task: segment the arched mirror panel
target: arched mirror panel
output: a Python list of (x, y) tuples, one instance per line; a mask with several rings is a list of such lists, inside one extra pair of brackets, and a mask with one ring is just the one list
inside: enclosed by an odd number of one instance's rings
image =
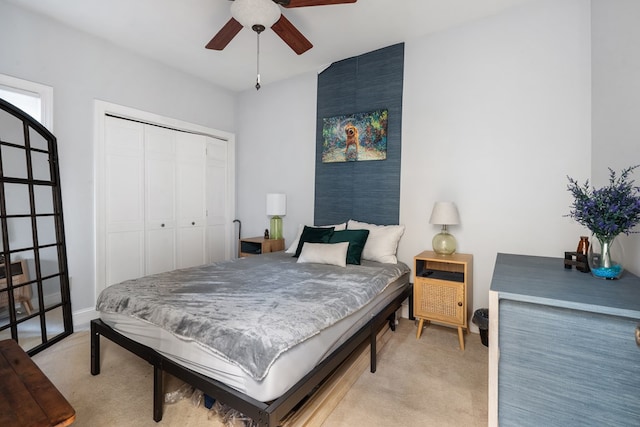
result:
[(46, 128), (16, 107), (0, 99), (0, 229), (2, 236), (0, 240), (0, 339), (15, 339), (31, 356), (73, 332), (69, 284), (64, 234), (56, 139)]

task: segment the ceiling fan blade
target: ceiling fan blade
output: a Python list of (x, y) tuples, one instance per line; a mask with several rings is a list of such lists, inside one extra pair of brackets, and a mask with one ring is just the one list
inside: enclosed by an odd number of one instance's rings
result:
[(299, 55), (313, 47), (312, 43), (283, 15), (281, 15), (279, 20), (271, 27), (274, 32), (292, 49)]
[(313, 6), (319, 6), (330, 5), (343, 4), (354, 3), (358, 0), (289, 0), (288, 4), (285, 2), (281, 3), (282, 6), (286, 8), (291, 8)]
[(231, 18), (222, 28), (211, 40), (206, 46), (207, 49), (219, 50), (223, 50), (228, 44), (243, 27), (238, 21), (233, 18)]

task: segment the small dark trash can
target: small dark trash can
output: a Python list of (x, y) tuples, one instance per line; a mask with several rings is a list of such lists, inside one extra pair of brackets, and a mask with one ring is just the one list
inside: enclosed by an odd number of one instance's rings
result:
[(480, 334), (482, 344), (488, 347), (489, 343), (489, 309), (483, 308), (475, 311), (472, 321), (478, 326)]

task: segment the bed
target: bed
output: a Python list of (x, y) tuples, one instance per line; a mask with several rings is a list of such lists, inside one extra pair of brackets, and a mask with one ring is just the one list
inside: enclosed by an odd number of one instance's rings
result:
[(409, 268), (395, 258), (398, 241), (404, 230), (401, 226), (378, 226), (350, 221), (351, 227), (303, 227), (288, 252), (277, 252), (149, 276), (110, 286), (101, 293), (96, 306), (101, 318), (91, 321), (91, 371), (94, 376), (100, 373), (100, 336), (107, 338), (147, 360), (154, 367), (154, 421), (161, 421), (163, 400), (163, 372), (170, 373), (251, 418), (260, 426), (277, 426), (284, 417), (311, 393), (366, 340), (371, 343), (371, 373), (376, 371), (376, 334), (387, 323), (395, 330), (395, 313), (410, 295)]

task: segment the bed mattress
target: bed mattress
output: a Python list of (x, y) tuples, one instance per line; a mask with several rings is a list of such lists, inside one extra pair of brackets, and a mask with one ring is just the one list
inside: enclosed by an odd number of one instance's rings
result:
[[(402, 266), (404, 273), (384, 285), (381, 291), (365, 305), (336, 322), (280, 353), (270, 364), (264, 376), (256, 378), (236, 363), (198, 340), (177, 334), (144, 319), (110, 310), (99, 310), (100, 318), (113, 329), (125, 336), (154, 349), (166, 357), (192, 370), (217, 380), (259, 401), (268, 402), (280, 396), (367, 322), (383, 307), (400, 294), (409, 281), (408, 267)], [(267, 259), (267, 254), (256, 258)], [(275, 255), (276, 259), (283, 255)], [(243, 316), (239, 310), (238, 316)]]
[(155, 325), (124, 315), (113, 313), (100, 313), (100, 318), (113, 329), (125, 336), (154, 349), (166, 357), (185, 367), (219, 381), (259, 401), (268, 402), (280, 396), (298, 381), (367, 322), (374, 315), (401, 292), (408, 279), (398, 280), (391, 285), (368, 306), (281, 354), (272, 365), (265, 379), (257, 381), (236, 365), (221, 357), (195, 341), (179, 337)]

